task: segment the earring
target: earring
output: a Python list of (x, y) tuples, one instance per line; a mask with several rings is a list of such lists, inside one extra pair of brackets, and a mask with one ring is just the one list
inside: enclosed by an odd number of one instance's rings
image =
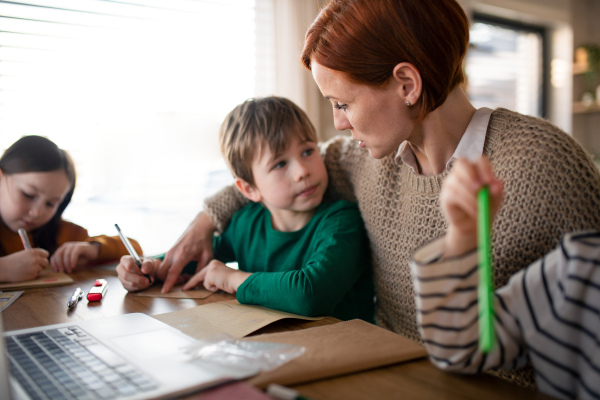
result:
[(410, 101), (406, 101), (406, 104), (409, 108), (411, 106), (411, 102)]

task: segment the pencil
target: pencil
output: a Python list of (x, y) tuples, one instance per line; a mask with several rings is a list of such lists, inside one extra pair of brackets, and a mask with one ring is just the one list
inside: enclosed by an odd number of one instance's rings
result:
[(26, 232), (25, 229), (21, 228), (17, 230), (19, 234), (25, 249), (27, 250), (32, 248)]
[(492, 264), (491, 233), (491, 219), (489, 189), (486, 185), (478, 193), (478, 225), (477, 229), (478, 237), (479, 275), (478, 297), (479, 313), (479, 348), (484, 353), (489, 353), (495, 342), (493, 299)]

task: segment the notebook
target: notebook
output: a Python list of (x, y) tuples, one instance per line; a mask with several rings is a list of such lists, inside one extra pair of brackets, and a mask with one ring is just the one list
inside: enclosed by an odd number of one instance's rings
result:
[[(185, 351), (186, 346), (194, 344), (196, 340), (162, 322), (141, 313), (132, 313), (118, 316), (5, 332), (0, 339), (0, 399), (119, 399), (157, 399), (182, 395), (229, 381), (243, 379), (258, 374), (258, 368), (247, 366), (227, 366), (195, 359), (191, 362)], [(0, 333), (3, 331), (0, 317)]]
[(0, 283), (0, 290), (4, 291), (13, 290), (21, 290), (33, 288), (42, 288), (67, 285), (74, 283), (73, 279), (70, 276), (63, 272), (55, 272), (48, 268), (43, 270), (38, 278), (26, 281)]

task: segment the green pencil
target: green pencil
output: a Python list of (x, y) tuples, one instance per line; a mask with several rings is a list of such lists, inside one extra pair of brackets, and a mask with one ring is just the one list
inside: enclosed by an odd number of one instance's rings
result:
[(478, 299), (479, 311), (479, 348), (484, 353), (488, 353), (492, 348), (495, 342), (493, 298), (492, 265), (491, 232), (491, 219), (490, 206), (489, 189), (486, 185), (478, 193), (478, 239), (479, 273)]

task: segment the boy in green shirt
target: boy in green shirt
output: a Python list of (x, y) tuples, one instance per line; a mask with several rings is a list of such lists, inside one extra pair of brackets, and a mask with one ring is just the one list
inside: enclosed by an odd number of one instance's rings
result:
[[(252, 304), (308, 316), (330, 315), (345, 320), (359, 318), (374, 323), (374, 298), (368, 242), (357, 204), (344, 201), (322, 202), (328, 183), (327, 172), (319, 151), (314, 127), (304, 112), (290, 100), (278, 96), (247, 100), (238, 106), (226, 117), (219, 134), (221, 151), (234, 177), (237, 188), (251, 202), (235, 214), (230, 224), (221, 235), (213, 238), (214, 259), (200, 269), (185, 283), (183, 290), (189, 290), (203, 282), (205, 288), (212, 291), (222, 290), (235, 295), (241, 304)], [(161, 259), (145, 259), (140, 270), (130, 257), (124, 256), (117, 268), (118, 276), (125, 288), (130, 291), (143, 290), (151, 284), (143, 274), (148, 274), (154, 280), (160, 267)], [(239, 270), (226, 267), (225, 262), (238, 261)]]

